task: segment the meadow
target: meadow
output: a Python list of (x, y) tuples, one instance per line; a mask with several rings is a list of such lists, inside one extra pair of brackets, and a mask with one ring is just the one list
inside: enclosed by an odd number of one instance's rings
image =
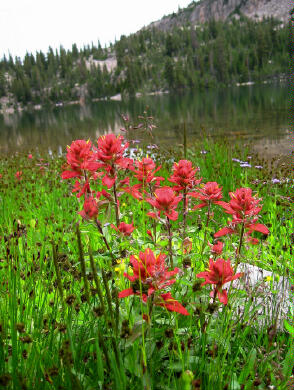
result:
[[(293, 203), (293, 169), (277, 160), (267, 161), (251, 152), (250, 147), (222, 141), (203, 140), (187, 147), (162, 150), (153, 144), (142, 146), (133, 141), (128, 144), (124, 137), (109, 134), (96, 140), (73, 140), (65, 155), (18, 154), (0, 159), (0, 283), (0, 388), (10, 389), (59, 390), (130, 389), (211, 390), (288, 389), (293, 367), (293, 309), (289, 306), (288, 316), (279, 313), (279, 304), (267, 306), (265, 297), (268, 293), (278, 301), (279, 292), (275, 284), (281, 279), (293, 281), (292, 247), (294, 242), (292, 213)], [(244, 263), (272, 272), (252, 289), (247, 287), (239, 268)]]

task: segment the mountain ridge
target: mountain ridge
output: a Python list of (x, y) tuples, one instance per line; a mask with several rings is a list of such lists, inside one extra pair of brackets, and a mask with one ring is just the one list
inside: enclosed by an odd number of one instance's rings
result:
[(188, 23), (195, 25), (204, 23), (212, 20), (221, 21), (225, 21), (242, 16), (259, 21), (265, 18), (273, 17), (285, 23), (290, 19), (290, 13), (292, 6), (288, 0), (204, 0), (197, 2), (193, 1), (185, 8), (181, 9), (176, 13), (171, 14), (151, 23), (145, 27), (146, 29), (155, 28), (163, 31), (167, 31), (175, 27), (179, 27)]

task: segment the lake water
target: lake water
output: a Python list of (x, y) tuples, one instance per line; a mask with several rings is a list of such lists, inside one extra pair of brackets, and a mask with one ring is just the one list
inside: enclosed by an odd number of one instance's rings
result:
[(121, 114), (127, 114), (133, 122), (139, 123), (138, 115), (142, 114), (148, 105), (150, 115), (154, 116), (157, 128), (153, 130), (153, 138), (148, 134), (142, 135), (142, 130), (132, 130), (130, 137), (134, 139), (142, 139), (153, 144), (163, 144), (171, 146), (182, 142), (184, 121), (186, 125), (188, 140), (188, 145), (206, 136), (215, 137), (228, 137), (233, 143), (236, 138), (247, 141), (251, 140), (257, 150), (270, 155), (277, 154), (288, 155), (292, 150), (289, 117), (289, 87), (285, 84), (266, 84), (264, 85), (243, 86), (219, 90), (197, 91), (184, 94), (169, 94), (141, 97), (127, 102), (121, 101), (100, 101), (83, 106), (77, 105), (59, 107), (30, 112), (26, 111), (10, 115), (0, 115), (0, 154), (13, 153), (17, 151), (34, 152), (37, 148), (40, 152), (57, 151), (61, 153), (72, 140), (84, 138), (94, 141), (98, 136), (107, 132), (114, 132), (118, 134), (123, 126)]

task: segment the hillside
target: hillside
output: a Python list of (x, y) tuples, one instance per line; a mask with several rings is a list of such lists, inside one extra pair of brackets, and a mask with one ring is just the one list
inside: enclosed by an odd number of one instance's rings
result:
[(156, 28), (164, 31), (168, 31), (173, 28), (188, 24), (194, 25), (206, 23), (212, 20), (221, 21), (226, 21), (243, 16), (252, 19), (256, 21), (260, 21), (264, 18), (268, 18), (273, 17), (285, 23), (289, 20), (289, 15), (291, 8), (291, 2), (288, 0), (203, 0), (199, 2), (192, 1), (189, 6), (159, 20), (150, 24), (147, 28)]
[[(60, 49), (54, 52), (50, 47), (47, 53), (26, 54), (25, 59), (5, 57), (0, 61), (0, 110), (5, 113), (26, 107), (39, 108), (45, 105), (73, 104), (108, 98), (118, 99), (133, 96), (139, 93), (156, 93), (164, 91), (182, 91), (189, 88), (201, 89), (227, 86), (250, 82), (259, 82), (287, 77), (290, 58), (290, 23), (285, 23), (286, 11), (280, 7), (287, 1), (279, 0), (274, 8), (272, 0), (206, 0), (199, 3), (192, 3), (186, 8), (173, 15), (164, 18), (127, 37), (123, 36), (108, 47), (102, 48), (100, 43), (80, 49), (74, 44), (71, 50)], [(254, 12), (269, 17), (265, 19), (251, 18)], [(271, 11), (278, 18), (272, 18), (266, 9)], [(255, 3), (256, 9), (252, 11)]]

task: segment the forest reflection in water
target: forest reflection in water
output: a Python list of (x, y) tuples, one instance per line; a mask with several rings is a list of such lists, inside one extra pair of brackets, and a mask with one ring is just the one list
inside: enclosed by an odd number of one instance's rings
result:
[[(155, 96), (147, 96), (127, 101), (101, 101), (82, 106), (65, 106), (52, 109), (45, 108), (39, 111), (24, 111), (20, 113), (0, 116), (0, 153), (5, 154), (17, 151), (33, 151), (37, 149), (43, 153), (49, 150), (62, 152), (75, 139), (90, 139), (94, 141), (102, 134), (109, 132), (120, 133), (123, 126), (121, 114), (126, 114), (130, 117), (132, 122), (139, 123), (138, 117), (148, 107), (148, 113), (153, 116), (157, 128), (153, 130), (153, 138), (148, 140), (148, 134), (143, 137), (145, 141), (155, 143), (159, 145), (164, 144), (171, 146), (176, 143), (182, 143), (184, 121), (187, 129), (188, 139), (188, 144), (195, 142), (204, 136), (228, 138), (233, 142), (235, 138), (254, 141), (252, 142), (259, 151), (265, 148), (273, 154), (289, 154), (290, 150), (289, 99), (289, 87), (285, 84), (272, 84), (237, 87), (218, 90), (196, 91), (183, 94), (166, 94)], [(128, 136), (134, 139), (142, 139), (142, 132), (133, 131)]]

